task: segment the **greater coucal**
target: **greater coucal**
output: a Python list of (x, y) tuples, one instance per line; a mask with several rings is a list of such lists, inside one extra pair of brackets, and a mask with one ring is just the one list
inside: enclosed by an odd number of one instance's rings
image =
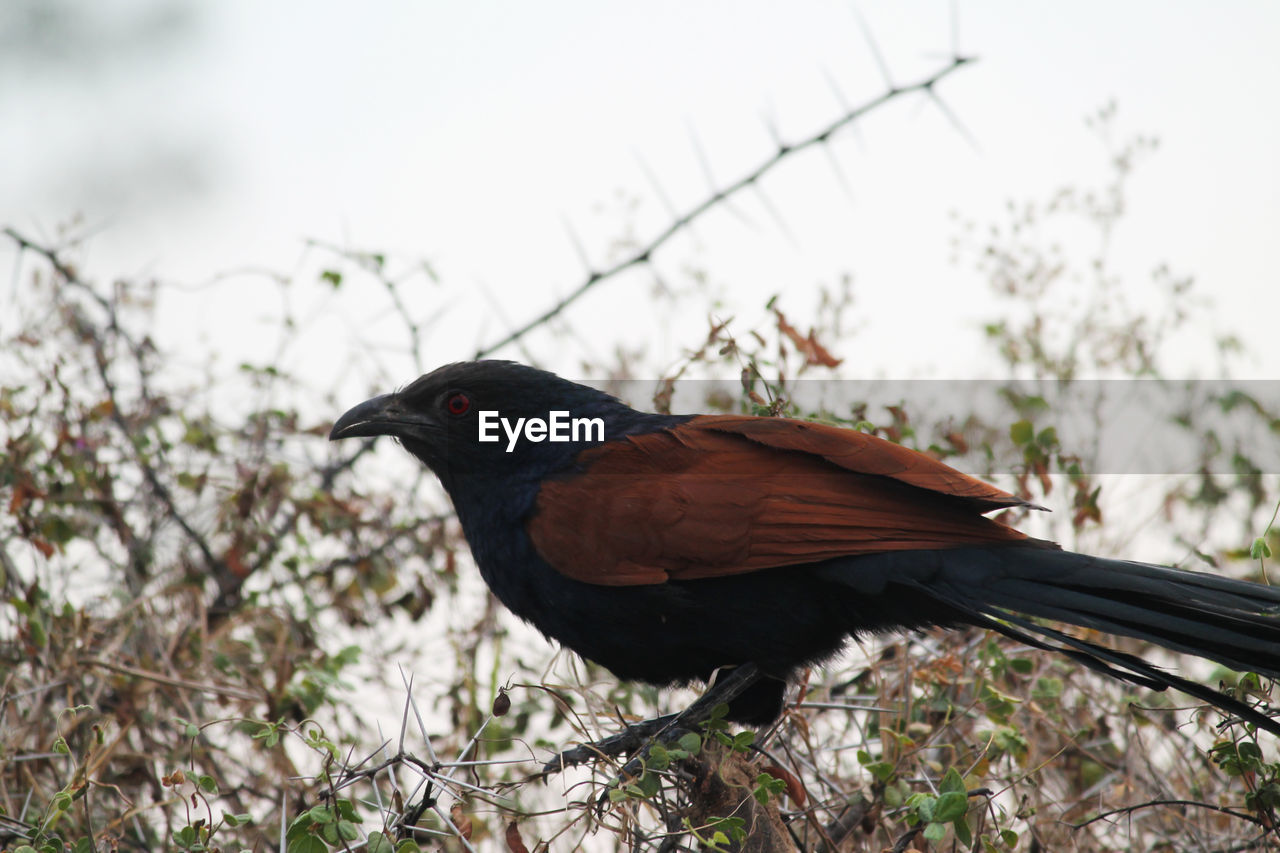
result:
[(1066, 654), (1097, 670), (1154, 689), (1172, 686), (1279, 735), (1280, 723), (1228, 695), (1162, 670), (1132, 655), (1072, 636), (1037, 620), (1050, 620), (1140, 639), (1273, 678), (1280, 678), (1280, 589), (1193, 571), (1072, 553), (992, 520), (984, 514), (1028, 502), (913, 450), (861, 432), (791, 419), (724, 415), (676, 416), (637, 412), (605, 393), (511, 361), (480, 361), (443, 366), (402, 389), (354, 406), (333, 425), (330, 439), (390, 434), (435, 473), (451, 497), (480, 572), (500, 601), (543, 633), (621, 677), (665, 686), (709, 679), (718, 668), (739, 666), (754, 673), (749, 686), (731, 701), (729, 718), (750, 724), (768, 724), (781, 713), (788, 676), (837, 653), (850, 637), (895, 629), (975, 625)]

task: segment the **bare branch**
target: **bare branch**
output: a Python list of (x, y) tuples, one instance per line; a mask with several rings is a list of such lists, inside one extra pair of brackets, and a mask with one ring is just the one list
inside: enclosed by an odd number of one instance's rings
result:
[[(584, 281), (548, 309), (493, 344), (480, 348), (473, 356), (478, 359), (491, 355), (556, 317), (595, 286), (633, 267), (649, 262), (655, 252), (705, 214), (754, 184), (788, 158), (806, 149), (826, 142), (836, 133), (889, 102), (915, 92), (928, 92), (943, 79), (973, 61), (969, 58), (955, 57), (949, 64), (927, 77), (909, 85), (890, 88), (858, 107), (851, 109), (823, 128), (794, 144), (782, 144), (761, 164), (722, 190), (714, 190), (707, 198), (673, 221), (651, 240), (625, 259), (602, 271), (591, 272)], [(703, 165), (711, 181), (709, 166)]]
[[(140, 451), (135, 441), (134, 430), (126, 421), (120, 405), (119, 393), (109, 370), (110, 360), (99, 328), (86, 316), (81, 315), (76, 321), (84, 325), (84, 332), (92, 345), (96, 371), (111, 404), (108, 416), (121, 433), (147, 483), (162, 504), (169, 519), (175, 523), (200, 553), (220, 587), (232, 581), (234, 575), (223, 561), (215, 555), (207, 539), (197, 531), (179, 510), (168, 487), (155, 468)], [(114, 304), (83, 281), (73, 267), (64, 261), (57, 250), (39, 244), (26, 238), (9, 226), (2, 232), (15, 242), (21, 250), (34, 252), (44, 257), (66, 284), (86, 294), (107, 313), (107, 328), (124, 340), (136, 357), (141, 361), (144, 347), (132, 338), (119, 324)], [(144, 376), (141, 391), (144, 400), (150, 400)]]
[(1105, 820), (1117, 815), (1127, 815), (1143, 809), (1164, 806), (1192, 807), (1205, 809), (1218, 812), (1260, 826), (1267, 827), (1266, 823), (1258, 817), (1236, 810), (1199, 801), (1178, 799), (1167, 799), (1165, 800), (1155, 800), (1107, 811), (1081, 822), (1069, 824), (1073, 829), (1081, 829), (1099, 821)]

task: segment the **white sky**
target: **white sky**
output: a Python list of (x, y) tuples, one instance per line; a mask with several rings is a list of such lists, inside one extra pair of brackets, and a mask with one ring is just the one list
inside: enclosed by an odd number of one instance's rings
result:
[[(424, 344), (429, 365), (462, 358), (506, 329), (532, 315), (581, 281), (584, 272), (563, 223), (570, 221), (593, 259), (603, 262), (625, 219), (597, 211), (620, 190), (642, 200), (634, 225), (644, 238), (668, 220), (636, 161), (641, 156), (681, 210), (699, 202), (708, 190), (687, 130), (693, 126), (718, 178), (727, 183), (771, 153), (767, 114), (787, 141), (801, 138), (836, 117), (842, 108), (824, 73), (857, 105), (885, 86), (849, 2), (445, 3), (259, 3), (177, 4), (193, 17), (185, 37), (134, 39), (78, 62), (31, 58), (0, 87), (0, 221), (41, 236), (78, 211), (93, 232), (86, 269), (99, 279), (147, 273), (190, 285), (247, 265), (295, 271), (306, 238), (430, 259), (443, 282), (419, 295), (424, 317), (448, 310)], [(930, 105), (906, 100), (877, 113), (833, 147), (854, 194), (850, 202), (820, 151), (794, 157), (763, 184), (796, 239), (783, 233), (751, 194), (738, 203), (755, 228), (722, 210), (658, 256), (658, 269), (675, 280), (687, 262), (706, 267), (723, 295), (722, 313), (755, 324), (770, 293), (802, 323), (815, 306), (817, 285), (853, 273), (860, 330), (834, 346), (850, 375), (989, 376), (973, 326), (993, 314), (993, 300), (971, 269), (949, 263), (952, 210), (979, 222), (998, 221), (1005, 200), (1045, 199), (1057, 187), (1103, 180), (1103, 151), (1081, 120), (1113, 97), (1119, 103), (1121, 132), (1159, 135), (1163, 147), (1138, 174), (1116, 261), (1136, 282), (1161, 260), (1195, 277), (1217, 305), (1203, 332), (1233, 330), (1259, 354), (1251, 373), (1273, 378), (1279, 369), (1277, 247), (1280, 242), (1280, 5), (1273, 3), (1093, 2), (959, 2), (959, 48), (981, 61), (950, 76), (939, 91), (976, 140), (976, 150)], [(704, 315), (648, 318), (649, 276), (637, 275), (605, 285), (566, 315), (581, 340), (542, 333), (528, 341), (532, 355), (571, 374), (577, 359), (607, 356), (615, 342), (648, 341), (652, 365), (668, 364), (701, 337)], [(858, 3), (897, 82), (910, 83), (944, 65), (952, 40), (952, 4), (935, 0)], [(169, 303), (171, 343), (255, 352), (253, 313), (273, 311), (277, 300), (250, 276)], [(369, 329), (357, 305), (292, 357), (327, 370)], [(115, 0), (95, 6), (102, 33), (146, 18), (156, 0)], [(1197, 368), (1195, 347), (1178, 369)]]

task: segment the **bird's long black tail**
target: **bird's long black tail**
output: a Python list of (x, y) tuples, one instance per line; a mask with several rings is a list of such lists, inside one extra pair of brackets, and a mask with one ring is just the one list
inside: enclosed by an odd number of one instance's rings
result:
[(961, 620), (992, 629), (1033, 646), (1058, 651), (1106, 674), (1156, 689), (1173, 687), (1280, 736), (1280, 722), (1229, 695), (1163, 670), (1135, 656), (1081, 639), (1035, 620), (1044, 619), (1140, 639), (1173, 650), (1213, 660), (1233, 669), (1280, 679), (1280, 588), (1168, 567), (1101, 558), (1035, 546), (1008, 546), (875, 555), (873, 565), (861, 565), (856, 587), (872, 582), (890, 587), (904, 585), (957, 612)]

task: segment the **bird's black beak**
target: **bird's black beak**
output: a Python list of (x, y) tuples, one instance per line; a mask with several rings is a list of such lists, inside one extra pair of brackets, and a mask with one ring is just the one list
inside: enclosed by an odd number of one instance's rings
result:
[(422, 440), (427, 438), (439, 427), (431, 419), (406, 407), (398, 394), (385, 394), (363, 402), (344, 413), (334, 424), (328, 437), (332, 441), (346, 438), (385, 435)]

